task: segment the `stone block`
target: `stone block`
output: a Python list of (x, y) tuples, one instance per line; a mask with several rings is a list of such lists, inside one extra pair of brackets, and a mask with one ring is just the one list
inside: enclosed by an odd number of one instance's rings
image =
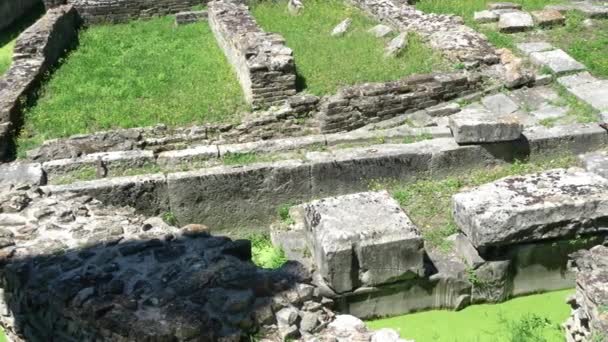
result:
[(375, 36), (375, 37), (380, 38), (384, 37), (393, 32), (392, 28), (386, 25), (380, 24), (379, 24), (370, 29), (368, 32)]
[(305, 226), (308, 233), (314, 259), (321, 275), (333, 290), (340, 293), (351, 291), (362, 286), (374, 286), (423, 275), (423, 241), (418, 229), (401, 209), (396, 201), (385, 191), (354, 194), (318, 200), (302, 205), (301, 209), (304, 213)]
[(521, 10), (522, 6), (519, 4), (514, 3), (510, 2), (495, 2), (487, 4), (487, 8), (490, 10), (503, 10), (508, 9)]
[(218, 145), (202, 145), (186, 149), (177, 150), (161, 152), (157, 158), (157, 163), (162, 166), (168, 167), (177, 166), (180, 164), (204, 161), (219, 158)]
[(464, 110), (459, 113), (450, 116), (450, 127), (454, 136), (455, 141), (460, 144), (483, 143), (510, 141), (519, 139), (523, 130), (523, 126), (515, 115), (496, 115), (483, 110)]
[(566, 73), (585, 70), (585, 66), (574, 59), (561, 49), (557, 49), (555, 50), (539, 52), (534, 52), (530, 54), (531, 61), (536, 64), (542, 66), (547, 67), (552, 73), (560, 75)]
[(541, 27), (547, 27), (559, 25), (564, 25), (566, 20), (565, 16), (558, 11), (553, 9), (544, 9), (546, 10), (535, 11), (531, 12), (531, 16), (532, 15), (536, 24)]
[(585, 154), (580, 156), (583, 168), (589, 172), (594, 173), (604, 178), (608, 179), (608, 152), (604, 151), (594, 152)]
[(337, 37), (345, 35), (352, 23), (352, 19), (348, 18), (346, 19), (345, 19), (341, 22), (332, 30), (331, 35)]
[(501, 14), (499, 20), (498, 24), (498, 28), (500, 32), (507, 33), (520, 32), (528, 30), (535, 26), (531, 15), (525, 12), (509, 12)]
[(491, 11), (487, 10), (483, 10), (485, 11), (479, 11), (474, 13), (474, 20), (479, 23), (487, 23), (496, 22), (499, 20), (499, 16), (495, 13)]
[(528, 43), (520, 43), (516, 45), (517, 49), (519, 50), (526, 55), (528, 55), (534, 52), (541, 52), (545, 51), (554, 50), (554, 46), (547, 42), (530, 42)]
[(404, 48), (406, 48), (407, 44), (407, 39), (408, 35), (407, 32), (403, 32), (389, 42), (385, 49), (385, 57), (395, 57), (399, 55)]
[(26, 163), (12, 162), (14, 163), (0, 164), (0, 186), (29, 184), (30, 185), (44, 185), (46, 178), (42, 168), (42, 165), (38, 163)]
[(486, 109), (493, 113), (497, 115), (505, 115), (513, 113), (519, 109), (519, 105), (508, 96), (503, 93), (497, 93), (499, 94), (490, 95), (485, 97), (481, 99), (481, 103), (485, 106)]
[(176, 13), (175, 18), (175, 25), (178, 26), (195, 23), (207, 19), (208, 15), (207, 11), (189, 11)]
[(457, 194), (453, 196), (453, 213), (457, 226), (471, 241), (477, 248), (486, 246), (507, 245), (540, 240), (563, 238), (578, 234), (595, 233), (606, 230), (605, 223), (608, 218), (608, 180), (591, 173), (558, 169), (524, 176), (509, 177)]

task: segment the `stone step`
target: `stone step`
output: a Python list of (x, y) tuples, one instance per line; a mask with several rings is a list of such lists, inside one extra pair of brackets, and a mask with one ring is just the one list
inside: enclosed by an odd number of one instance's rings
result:
[(550, 171), (523, 176), (509, 177), (457, 194), (453, 196), (453, 212), (455, 221), (459, 228), (477, 248), (484, 247), (516, 244), (541, 240), (572, 237), (578, 234), (586, 234), (608, 231), (608, 180), (593, 173), (573, 170), (556, 169)]
[(540, 66), (548, 68), (553, 73), (559, 75), (585, 70), (585, 66), (573, 58), (564, 51), (560, 49), (556, 49), (554, 50), (535, 52), (530, 53), (531, 62)]
[(565, 87), (568, 91), (600, 112), (608, 112), (608, 80), (598, 79), (586, 72), (575, 74), (558, 78), (558, 83)]

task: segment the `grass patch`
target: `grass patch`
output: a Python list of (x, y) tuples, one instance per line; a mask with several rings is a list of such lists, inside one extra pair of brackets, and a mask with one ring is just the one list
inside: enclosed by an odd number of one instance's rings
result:
[(555, 46), (562, 48), (575, 59), (587, 66), (590, 72), (599, 77), (608, 77), (608, 43), (608, 21), (604, 20), (594, 20), (594, 27), (586, 27), (583, 23), (586, 18), (583, 14), (576, 12), (571, 12), (567, 14), (566, 26), (556, 28), (546, 33), (546, 39)]
[(161, 123), (172, 126), (236, 120), (239, 112), (247, 108), (240, 87), (232, 70), (218, 46), (208, 25), (204, 23), (174, 27), (172, 16), (142, 21), (135, 21), (126, 24), (94, 26), (80, 33), (80, 47), (71, 53), (47, 84), (43, 88), (37, 105), (29, 109), (26, 114), (26, 123), (19, 142), (20, 148), (29, 147), (43, 140), (103, 130), (154, 125)]
[[(279, 33), (284, 36), (289, 47), (293, 49), (300, 79), (299, 87), (317, 95), (333, 93), (340, 87), (365, 82), (385, 81), (398, 79), (414, 73), (426, 73), (447, 69), (447, 66), (439, 54), (423, 44), (420, 38), (413, 34), (409, 38), (409, 44), (405, 51), (398, 58), (384, 58), (384, 48), (389, 39), (380, 39), (367, 32), (371, 28), (377, 24), (366, 16), (359, 10), (346, 4), (341, 0), (310, 0), (305, 2), (305, 8), (299, 16), (291, 16), (287, 10), (287, 1), (261, 1), (252, 6), (252, 11), (258, 22), (266, 31)], [(347, 34), (342, 37), (332, 37), (330, 34), (333, 28), (345, 18), (351, 18), (353, 22)]]
[(272, 245), (269, 236), (264, 234), (256, 234), (249, 237), (252, 244), (252, 261), (258, 266), (262, 268), (273, 269), (280, 268), (287, 260), (287, 259), (283, 250)]
[(376, 182), (370, 186), (373, 190), (388, 189), (416, 225), (421, 229), (424, 239), (432, 246), (445, 250), (452, 246), (444, 239), (457, 231), (451, 212), (451, 196), (467, 188), (477, 186), (494, 181), (507, 176), (522, 175), (557, 168), (566, 168), (577, 164), (576, 156), (569, 155), (555, 158), (530, 162), (517, 161), (513, 163), (494, 167), (494, 168), (478, 170), (437, 180), (433, 179), (423, 179), (408, 184)]
[(418, 342), (484, 342), (488, 341), (505, 342), (555, 342), (564, 340), (563, 332), (560, 326), (570, 314), (570, 308), (565, 302), (565, 298), (573, 292), (572, 289), (516, 298), (500, 304), (486, 304), (470, 306), (458, 312), (437, 310), (372, 321), (368, 322), (371, 329), (391, 328), (395, 329), (400, 333), (402, 338), (414, 339)]
[(9, 27), (1, 31), (0, 32), (0, 76), (2, 76), (9, 68), (12, 62), (13, 51), (16, 39), (20, 33), (30, 26), (39, 18), (44, 14), (45, 10), (43, 5), (42, 3), (29, 10), (27, 14)]

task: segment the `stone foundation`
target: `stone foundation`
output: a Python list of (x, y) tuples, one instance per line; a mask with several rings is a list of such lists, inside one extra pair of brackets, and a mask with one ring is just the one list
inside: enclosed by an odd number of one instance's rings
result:
[[(13, 62), (10, 68), (0, 79), (0, 125), (11, 124), (9, 133), (1, 133), (4, 129), (0, 129), (0, 151), (9, 151), (10, 147), (5, 145), (11, 141), (12, 133), (20, 128), (23, 120), (22, 113), (23, 105), (33, 98), (39, 88), (42, 78), (75, 43), (77, 39), (78, 16), (73, 6), (65, 5), (50, 10), (40, 19), (19, 36), (14, 47)], [(0, 155), (0, 160), (7, 157), (6, 153)]]
[(111, 23), (118, 23), (141, 18), (148, 18), (154, 16), (161, 16), (191, 10), (192, 6), (204, 4), (207, 0), (43, 0), (47, 8), (52, 8), (66, 3), (74, 6), (86, 24)]
[(247, 6), (238, 1), (232, 0), (219, 0), (209, 2), (209, 22), (218, 42), (235, 70), (245, 94), (246, 99), (255, 107), (265, 107), (282, 103), (288, 97), (296, 94), (296, 69), (291, 49), (286, 46), (283, 38), (277, 34), (264, 32), (256, 23)]
[(348, 0), (352, 3), (379, 20), (395, 27), (400, 31), (413, 31), (418, 33), (430, 43), (432, 47), (443, 52), (450, 59), (476, 65), (480, 63), (493, 64), (499, 61), (494, 49), (483, 35), (464, 25), (461, 18), (451, 15), (428, 14), (417, 10), (413, 6), (402, 0)]
[(342, 88), (336, 95), (323, 98), (319, 106), (319, 117), (321, 132), (328, 132), (349, 131), (373, 123), (389, 119), (401, 114), (409, 113), (436, 105), (442, 102), (475, 92), (481, 85), (481, 78), (459, 73), (453, 74), (443, 74), (415, 75), (396, 81), (381, 83), (369, 83)]
[(587, 250), (582, 250), (572, 254), (572, 263), (573, 269), (576, 273), (576, 294), (567, 301), (572, 307), (571, 315), (564, 324), (566, 331), (566, 342), (584, 342), (605, 341), (608, 337), (608, 318), (606, 314), (606, 307), (608, 304), (608, 248), (604, 246), (598, 246)]

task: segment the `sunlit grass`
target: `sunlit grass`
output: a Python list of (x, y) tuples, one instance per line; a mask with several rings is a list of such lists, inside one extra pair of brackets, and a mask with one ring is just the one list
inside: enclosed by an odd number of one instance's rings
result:
[[(252, 11), (258, 22), (266, 31), (279, 33), (285, 38), (288, 46), (293, 49), (298, 72), (301, 77), (300, 88), (319, 95), (334, 93), (339, 87), (365, 82), (395, 80), (414, 73), (426, 73), (443, 70), (447, 67), (439, 54), (424, 44), (416, 34), (411, 34), (407, 48), (398, 58), (384, 58), (384, 49), (390, 38), (377, 38), (366, 31), (377, 24), (357, 9), (349, 6), (343, 0), (310, 0), (305, 2), (305, 7), (299, 16), (290, 15), (287, 10), (286, 1), (266, 1), (252, 5)], [(332, 37), (330, 33), (334, 27), (346, 18), (351, 18), (353, 22), (347, 34), (342, 37)]]
[(205, 22), (174, 28), (172, 16), (144, 21), (135, 21), (127, 24), (95, 26), (80, 32), (80, 47), (70, 54), (44, 87), (38, 103), (26, 113), (26, 123), (20, 142), (22, 148), (47, 139), (111, 129), (165, 124), (172, 126), (235, 120), (240, 112), (247, 108), (235, 75), (218, 46), (210, 29)]

